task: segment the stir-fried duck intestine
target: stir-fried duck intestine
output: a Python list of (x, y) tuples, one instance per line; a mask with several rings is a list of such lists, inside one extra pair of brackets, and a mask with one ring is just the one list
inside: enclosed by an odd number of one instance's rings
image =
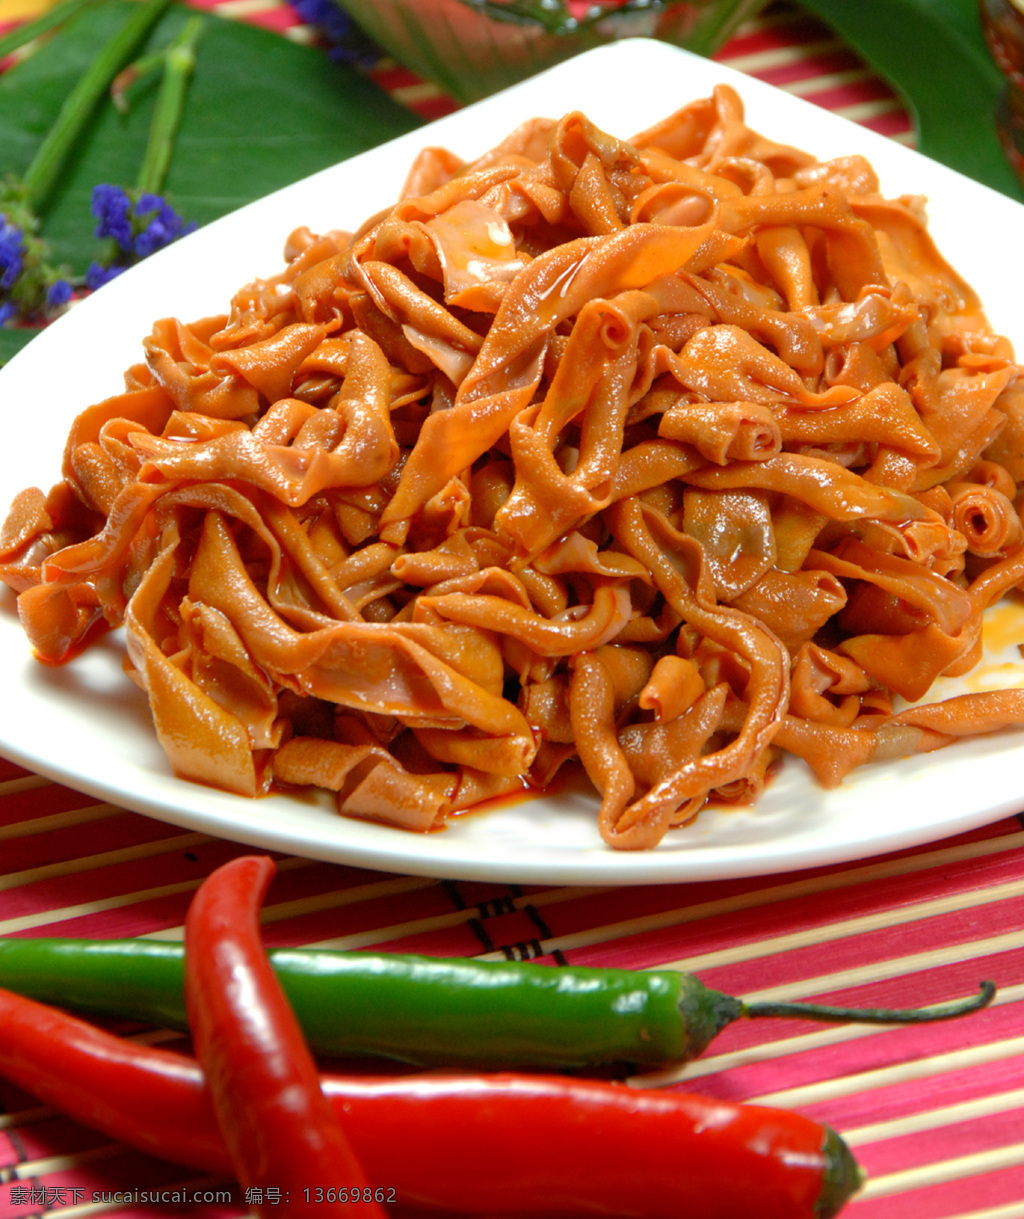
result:
[(753, 801), (783, 754), (799, 756), (829, 786), (853, 769), (1024, 721), (1021, 691), (981, 694), (900, 710), (978, 661), (983, 611), (1023, 581), (1024, 378), (1007, 340), (992, 332), (975, 294), (934, 248), (918, 198), (886, 199), (862, 158), (822, 162), (752, 131), (736, 94), (722, 87), (627, 142), (575, 114), (527, 123), (475, 162), (429, 148), (411, 170), (403, 199), (353, 233), (292, 233), (281, 274), (243, 287), (222, 317), (157, 322), (121, 394), (82, 411), (68, 439), (60, 484), (20, 494), (4, 525), (0, 566), (37, 654), (57, 663), (86, 645), (96, 626), (125, 626), (129, 675), (148, 692), (155, 728), (176, 773), (246, 795), (312, 785), (335, 793), (339, 811), (422, 832), (483, 801), (550, 784), (560, 768), (578, 759), (600, 795), (599, 832), (616, 849), (651, 848), (713, 800)]

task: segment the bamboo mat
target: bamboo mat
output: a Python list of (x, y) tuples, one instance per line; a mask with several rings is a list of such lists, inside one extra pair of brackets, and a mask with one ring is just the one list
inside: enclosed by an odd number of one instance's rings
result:
[[(1022, 1219), (1024, 1206), (1024, 821), (1013, 816), (980, 830), (925, 847), (836, 867), (752, 880), (618, 888), (532, 887), (425, 879), (282, 857), (265, 908), (265, 935), (271, 946), (305, 944), (636, 968), (675, 966), (697, 972), (705, 983), (747, 998), (799, 999), (863, 1005), (912, 1006), (968, 995), (988, 977), (1001, 988), (994, 1006), (963, 1020), (914, 1029), (816, 1026), (797, 1020), (749, 1022), (727, 1028), (700, 1063), (631, 1080), (637, 1087), (678, 1086), (800, 1110), (842, 1131), (870, 1176), (865, 1190), (843, 1213), (851, 1219)], [(191, 894), (215, 866), (246, 849), (103, 804), (0, 761), (0, 935), (144, 936), (177, 940)], [(193, 1215), (205, 1219), (245, 1215), (246, 1208), (223, 1181), (208, 1181), (108, 1142), (0, 1082), (0, 1219), (111, 1214), (131, 1219)], [(787, 6), (774, 6), (723, 49), (720, 60), (903, 142), (913, 143), (913, 129), (901, 101), (828, 31)], [(455, 108), (443, 94), (385, 62), (374, 74), (395, 95), (429, 119)], [(301, 39), (310, 37), (285, 8), (262, 0), (231, 0), (217, 9)], [(169, 1191), (159, 1203), (132, 1201), (142, 1191)]]

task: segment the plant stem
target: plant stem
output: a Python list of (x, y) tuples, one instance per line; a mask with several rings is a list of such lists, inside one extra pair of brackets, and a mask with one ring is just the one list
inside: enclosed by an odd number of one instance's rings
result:
[(37, 214), (56, 184), (65, 158), (116, 74), (145, 38), (169, 4), (171, 0), (141, 0), (118, 32), (83, 74), (65, 101), (54, 124), (37, 152), (23, 178), (27, 204)]
[(81, 9), (97, 2), (97, 0), (65, 0), (33, 20), (22, 23), (0, 38), (0, 58), (7, 56), (69, 19)]
[(145, 157), (136, 184), (140, 193), (160, 193), (172, 156), (175, 138), (183, 110), (186, 92), (196, 57), (195, 48), (204, 24), (203, 18), (197, 16), (189, 19), (178, 36), (163, 53), (164, 70), (151, 121)]

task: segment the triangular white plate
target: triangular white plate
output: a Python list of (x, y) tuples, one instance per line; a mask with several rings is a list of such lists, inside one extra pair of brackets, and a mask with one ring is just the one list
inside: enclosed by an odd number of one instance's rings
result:
[[(999, 819), (1024, 805), (1024, 733), (1006, 732), (907, 761), (865, 767), (835, 791), (821, 791), (802, 765), (786, 764), (756, 808), (704, 814), (649, 853), (619, 853), (604, 847), (594, 827), (594, 798), (572, 793), (520, 802), (459, 818), (444, 831), (423, 836), (337, 816), (329, 800), (277, 795), (253, 801), (179, 780), (170, 772), (151, 728), (145, 699), (121, 672), (121, 640), (115, 635), (62, 669), (45, 667), (33, 660), (15, 616), (13, 595), (0, 593), (0, 752), (55, 780), (155, 818), (253, 846), (392, 872), (448, 878), (585, 885), (677, 882), (773, 873), (840, 862), (922, 844)], [(63, 440), (81, 408), (121, 390), (123, 370), (141, 358), (141, 342), (156, 319), (173, 315), (188, 321), (223, 311), (236, 288), (280, 269), (282, 245), (293, 227), (350, 228), (394, 200), (414, 155), (424, 144), (445, 145), (466, 158), (484, 152), (524, 119), (579, 109), (610, 132), (625, 138), (726, 81), (743, 96), (752, 127), (824, 157), (862, 152), (876, 165), (885, 193), (926, 195), (934, 235), (946, 256), (979, 290), (993, 324), (1023, 351), (1024, 207), (882, 137), (720, 65), (654, 41), (632, 40), (594, 51), (400, 139), (295, 184), (206, 227), (143, 263), (72, 309), (0, 371), (0, 506), (27, 484), (47, 488), (58, 479)], [(1005, 670), (989, 667), (969, 680), (1024, 684), (1019, 654), (1011, 647)], [(1003, 610), (1003, 638), (1024, 642), (1024, 616), (1008, 623)]]

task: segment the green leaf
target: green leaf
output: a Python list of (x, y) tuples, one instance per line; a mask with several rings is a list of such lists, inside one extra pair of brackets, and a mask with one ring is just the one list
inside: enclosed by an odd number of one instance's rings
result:
[[(210, 15), (207, 19), (164, 192), (182, 216), (201, 225), (287, 184), (419, 126), (421, 120), (352, 68), (333, 62), (323, 50), (299, 45), (275, 33)], [(23, 173), (73, 85), (134, 6), (121, 0), (113, 0), (80, 13), (33, 55), (0, 77), (0, 172)], [(90, 123), (47, 206), (43, 229), (56, 263), (67, 263), (80, 276), (99, 248), (90, 211), (90, 192), (96, 183), (134, 184), (144, 156), (156, 83), (132, 89), (130, 112), (123, 116), (111, 103)], [(174, 5), (151, 37), (148, 50), (165, 46), (195, 11)]]
[(0, 366), (6, 363), (34, 337), (37, 331), (26, 327), (0, 327)]
[(989, 55), (981, 29), (976, 0), (799, 0), (802, 7), (823, 20), (902, 96), (913, 114), (918, 132), (919, 151), (1013, 198), (1024, 199), (1024, 193), (1004, 154), (995, 129), (995, 108), (1006, 83)]

